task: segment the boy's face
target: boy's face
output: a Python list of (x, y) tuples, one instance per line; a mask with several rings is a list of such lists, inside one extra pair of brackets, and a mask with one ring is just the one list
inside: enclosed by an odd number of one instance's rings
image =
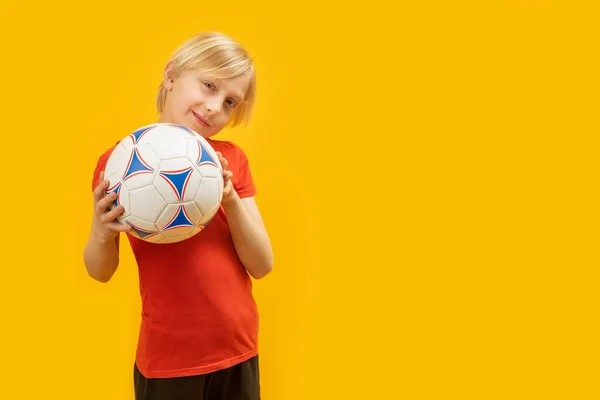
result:
[(168, 122), (186, 126), (206, 138), (215, 135), (227, 125), (237, 109), (242, 103), (251, 79), (250, 72), (234, 78), (224, 79), (218, 79), (197, 71), (189, 71), (174, 79), (169, 78), (169, 72), (167, 68), (164, 85), (167, 90), (167, 95), (159, 122)]

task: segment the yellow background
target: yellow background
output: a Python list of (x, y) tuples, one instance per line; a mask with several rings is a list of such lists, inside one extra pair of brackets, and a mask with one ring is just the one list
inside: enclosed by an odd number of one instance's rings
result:
[(134, 128), (156, 121), (154, 99), (165, 61), (181, 42), (198, 31), (218, 29), (245, 44), (257, 62), (259, 90), (255, 116), (249, 128), (226, 131), (219, 137), (235, 141), (247, 151), (259, 191), (257, 199), (273, 242), (276, 261), (275, 271), (254, 286), (261, 315), (260, 347), (264, 400), (339, 399), (599, 399), (598, 365), (598, 87), (598, 12), (585, 3), (536, 0), (471, 2), (401, 2), (394, 7), (380, 2), (254, 2), (49, 2), (3, 1), (0, 10), (2, 117), (1, 134), (2, 261), (0, 271), (0, 382), (3, 399), (132, 399), (132, 368), (140, 313), (136, 269), (128, 244), (123, 247), (121, 266), (110, 284), (98, 284), (86, 276), (82, 258), (91, 216), (91, 176), (99, 154)]

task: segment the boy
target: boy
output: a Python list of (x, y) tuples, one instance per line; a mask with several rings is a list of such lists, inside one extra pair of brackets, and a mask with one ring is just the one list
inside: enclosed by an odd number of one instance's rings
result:
[(94, 210), (91, 233), (84, 252), (84, 260), (89, 276), (101, 282), (109, 282), (119, 263), (119, 234), (126, 233), (138, 265), (142, 306), (142, 319), (134, 369), (134, 384), (136, 400), (260, 400), (257, 341), (258, 335), (258, 313), (252, 294), (251, 276), (256, 279), (264, 278), (273, 268), (273, 259), (270, 240), (253, 197), (256, 191), (246, 156), (240, 148), (230, 142), (209, 139), (228, 125), (235, 126), (248, 121), (254, 101), (255, 77), (252, 60), (242, 46), (220, 33), (203, 33), (192, 37), (179, 48), (166, 65), (157, 100), (159, 121), (184, 125), (206, 138), (218, 154), (224, 169), (224, 189), (221, 209), (201, 233), (178, 243), (162, 245), (147, 243), (128, 234), (130, 227), (116, 222), (115, 218), (123, 212), (122, 206), (109, 211), (109, 205), (114, 199), (113, 195), (105, 196), (109, 180), (104, 180), (103, 170), (114, 146), (106, 151), (99, 159), (93, 176)]

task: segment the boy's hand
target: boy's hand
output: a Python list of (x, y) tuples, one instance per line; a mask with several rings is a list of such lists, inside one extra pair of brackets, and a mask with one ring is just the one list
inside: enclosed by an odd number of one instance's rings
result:
[(124, 207), (121, 205), (110, 210), (110, 206), (116, 198), (116, 193), (105, 194), (110, 184), (110, 180), (104, 180), (104, 170), (100, 175), (100, 181), (93, 193), (94, 210), (93, 223), (93, 233), (97, 239), (104, 243), (114, 239), (120, 232), (128, 232), (132, 230), (131, 226), (127, 224), (123, 224), (114, 220), (124, 212)]
[(231, 171), (227, 170), (228, 162), (223, 156), (221, 152), (216, 152), (216, 153), (223, 168), (223, 176), (224, 182), (222, 203), (226, 203), (230, 201), (234, 197), (236, 193), (233, 187), (232, 183), (231, 178), (233, 174)]

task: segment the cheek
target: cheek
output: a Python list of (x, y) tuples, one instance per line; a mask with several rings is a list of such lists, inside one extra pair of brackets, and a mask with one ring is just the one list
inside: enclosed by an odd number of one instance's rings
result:
[(197, 94), (191, 93), (186, 93), (183, 99), (182, 103), (189, 108), (199, 103), (199, 97)]
[(219, 118), (218, 120), (220, 125), (224, 126), (228, 123), (232, 116), (232, 114), (223, 110), (219, 116)]
[[(177, 95), (178, 99), (177, 103), (180, 108), (188, 109), (193, 107), (199, 104), (202, 100), (202, 94), (197, 91), (188, 89), (182, 85), (179, 89)], [(186, 110), (182, 110), (185, 112)]]

